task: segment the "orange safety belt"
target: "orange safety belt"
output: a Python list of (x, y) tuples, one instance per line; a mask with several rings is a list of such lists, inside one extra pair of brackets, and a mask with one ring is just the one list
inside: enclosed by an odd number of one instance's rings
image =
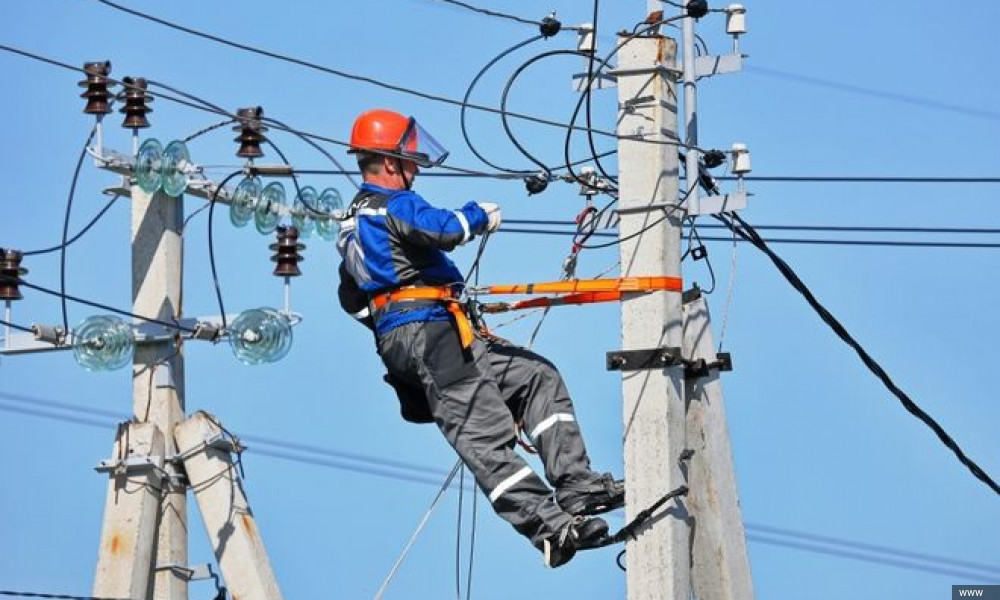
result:
[(419, 300), (430, 300), (439, 301), (445, 304), (446, 308), (454, 320), (460, 336), (461, 344), (464, 349), (470, 349), (473, 339), (473, 329), (470, 321), (464, 311), (462, 305), (451, 286), (440, 286), (436, 287), (407, 287), (388, 292), (375, 295), (371, 297), (371, 302), (376, 311), (391, 302)]

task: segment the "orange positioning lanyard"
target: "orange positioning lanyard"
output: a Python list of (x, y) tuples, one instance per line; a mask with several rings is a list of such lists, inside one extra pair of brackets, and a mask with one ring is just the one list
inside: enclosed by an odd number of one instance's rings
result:
[(682, 291), (682, 280), (678, 277), (657, 276), (651, 277), (633, 277), (602, 279), (591, 279), (506, 285), (496, 285), (474, 290), (481, 294), (524, 294), (547, 293), (611, 292), (638, 292), (669, 291), (678, 292)]
[(438, 287), (411, 287), (403, 288), (390, 292), (375, 295), (370, 299), (376, 311), (391, 302), (419, 300), (430, 300), (443, 302), (454, 320), (460, 336), (462, 347), (466, 349), (470, 348), (473, 340), (473, 331), (471, 323), (465, 313), (461, 304), (450, 286), (442, 286)]

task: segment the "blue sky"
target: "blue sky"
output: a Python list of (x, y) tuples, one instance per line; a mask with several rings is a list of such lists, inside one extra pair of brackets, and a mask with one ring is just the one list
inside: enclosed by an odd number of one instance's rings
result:
[[(1000, 582), (1000, 567), (963, 576), (936, 572), (960, 567), (932, 561), (923, 572), (797, 548), (808, 533), (995, 566), (1000, 546), (998, 497), (976, 479), (862, 367), (758, 251), (740, 245), (724, 343), (736, 366), (723, 380), (756, 594), (760, 598), (946, 598), (952, 584)], [(231, 429), (257, 441), (246, 455), (247, 491), (285, 597), (371, 597), (426, 509), (454, 457), (436, 429), (400, 422), (368, 334), (335, 306), (335, 249), (313, 237), (291, 295), (293, 308), (304, 315), (288, 357), (272, 366), (245, 367), (222, 345), (186, 344), (187, 407), (212, 411)], [(1000, 6), (978, 0), (953, 10), (925, 0), (906, 3), (748, 3), (745, 73), (701, 80), (699, 95), (701, 145), (726, 149), (736, 140), (750, 145), (756, 175), (996, 176), (1000, 146), (997, 86), (988, 69), (1000, 46), (993, 29)], [(775, 248), (915, 401), (935, 417), (986, 471), (997, 477), (1000, 370), (995, 369), (997, 250), (869, 247), (775, 244)], [(111, 452), (115, 416), (131, 410), (128, 372), (90, 373), (78, 367), (68, 352), (0, 359), (0, 589), (87, 595), (92, 584), (107, 480), (91, 468)], [(307, 131), (345, 140), (355, 114), (376, 105), (414, 114), (452, 151), (451, 165), (482, 168), (461, 140), (457, 108), (338, 78), (183, 35), (89, 1), (38, 0), (6, 7), (0, 42), (70, 63), (111, 59), (114, 76), (146, 76), (227, 107), (262, 105), (267, 114)], [(186, 1), (130, 5), (226, 37), (413, 88), (459, 99), (480, 67), (502, 50), (535, 34), (533, 28), (428, 0), (203, 3)], [(0, 52), (8, 87), (2, 101), (7, 142), (0, 150), (7, 182), (0, 245), (30, 250), (58, 243), (72, 169), (93, 121), (81, 112), (77, 74)], [(745, 220), (757, 224), (947, 227), (994, 227), (1000, 217), (995, 185), (904, 185), (754, 182)], [(603, 371), (604, 353), (621, 346), (617, 305), (555, 309), (542, 329), (535, 347), (559, 365), (574, 397), (595, 466), (621, 473), (620, 376)], [(482, 600), (525, 594), (556, 598), (605, 598), (624, 595), (624, 577), (613, 562), (617, 550), (593, 551), (554, 571), (480, 501), (472, 595)], [(127, 201), (123, 201), (68, 252), (68, 291), (126, 309), (130, 302)], [(217, 211), (214, 235), (220, 279), (228, 311), (281, 305), (281, 282), (270, 274), (270, 237), (230, 226), (224, 211)], [(560, 183), (529, 199), (518, 182), (424, 178), (416, 189), (444, 207), (479, 199), (500, 202), (507, 219), (572, 219), (583, 205), (575, 187)], [(395, 580), (386, 598), (439, 598), (455, 594), (456, 493), (445, 499)], [(483, 263), (484, 282), (555, 280), (570, 239), (507, 233), (490, 240)], [(578, 58), (562, 57), (540, 63), (521, 77), (510, 94), (510, 109), (566, 121), (575, 101), (569, 77), (583, 68)], [(208, 266), (205, 213), (193, 220), (186, 237), (185, 314), (218, 314)], [(219, 119), (160, 98), (142, 138), (180, 139)], [(503, 166), (528, 168), (493, 115), (470, 114), (469, 127), (478, 149)], [(575, 35), (562, 34), (500, 62), (478, 87), (473, 100), (495, 106), (511, 71), (539, 51), (575, 47)], [(191, 142), (192, 158), (218, 180), (239, 165), (230, 130), (224, 129)], [(87, 163), (80, 176), (71, 230), (83, 225), (105, 203), (99, 192), (117, 180)], [(729, 243), (708, 246), (719, 287), (709, 300), (718, 339), (734, 260)], [(557, 129), (515, 122), (514, 132), (548, 163), (561, 162), (563, 137)], [(567, 25), (590, 21), (590, 3), (539, 6), (527, 0), (495, 4), (495, 9), (537, 19), (554, 7)], [(13, 309), (17, 323), (58, 323), (59, 302), (31, 291)], [(274, 141), (299, 168), (329, 168), (324, 156), (287, 134), (271, 132)], [(643, 17), (645, 3), (603, 3), (601, 31), (629, 28)], [(26, 260), (30, 282), (58, 286), (58, 254)], [(708, 17), (698, 27), (714, 54), (730, 49), (721, 17)], [(618, 260), (613, 248), (583, 254), (580, 274), (598, 274)], [(614, 128), (615, 92), (595, 93), (594, 124)], [(191, 562), (211, 560), (203, 529), (191, 510)], [(105, 131), (106, 146), (127, 151), (131, 142), (114, 114)], [(498, 331), (524, 344), (535, 322), (534, 316)], [(303, 182), (352, 194), (344, 178), (315, 176)], [(709, 276), (702, 263), (685, 265), (685, 278), (709, 287)], [(262, 443), (261, 438), (321, 447), (326, 455)], [(71, 324), (102, 311), (70, 305)], [(799, 532), (777, 546), (767, 527)], [(470, 263), (473, 247), (454, 253), (462, 267)], [(212, 597), (210, 586), (197, 584), (191, 598)], [(399, 460), (430, 473), (383, 464)], [(588, 155), (581, 135), (573, 157)], [(959, 241), (923, 234), (904, 239)]]

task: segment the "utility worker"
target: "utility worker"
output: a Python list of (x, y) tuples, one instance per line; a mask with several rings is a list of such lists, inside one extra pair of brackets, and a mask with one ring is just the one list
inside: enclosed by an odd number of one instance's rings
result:
[[(415, 119), (387, 110), (371, 110), (360, 115), (353, 125), (349, 152), (356, 154), (364, 182), (348, 209), (337, 243), (342, 257), (339, 297), (343, 308), (375, 331), (377, 348), (400, 400), (404, 419), (435, 423), (472, 473), (496, 512), (543, 552), (545, 564), (555, 568), (569, 561), (578, 549), (597, 547), (609, 532), (607, 523), (594, 515), (622, 506), (625, 497), (622, 483), (592, 470), (568, 392), (557, 369), (543, 357), (495, 337), (475, 333), (459, 297), (463, 293), (464, 277), (445, 253), (499, 227), (502, 217), (497, 204), (469, 202), (457, 210), (436, 209), (411, 189), (419, 169), (440, 165), (448, 154)], [(515, 453), (516, 423), (522, 423), (542, 459), (545, 477), (556, 493)]]

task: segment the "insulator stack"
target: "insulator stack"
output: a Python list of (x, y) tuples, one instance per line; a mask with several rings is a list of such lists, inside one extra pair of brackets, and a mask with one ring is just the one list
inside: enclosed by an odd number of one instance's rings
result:
[(123, 81), (124, 89), (118, 97), (126, 104), (118, 111), (126, 115), (121, 127), (134, 129), (147, 128), (151, 125), (145, 115), (153, 110), (146, 104), (154, 100), (147, 94), (147, 81), (143, 78), (124, 77)]
[(299, 232), (296, 227), (280, 226), (277, 229), (277, 243), (269, 245), (269, 249), (276, 251), (271, 260), (277, 263), (273, 275), (284, 277), (296, 277), (302, 274), (297, 264), (304, 259), (299, 252), (305, 249), (305, 245), (298, 242)]
[(87, 114), (104, 115), (112, 112), (111, 103), (111, 94), (108, 87), (115, 85), (107, 80), (111, 70), (111, 61), (103, 61), (99, 62), (88, 62), (83, 65), (86, 78), (78, 83), (78, 86), (88, 88), (79, 96), (86, 99), (87, 103), (83, 111)]
[(28, 273), (27, 269), (21, 268), (20, 264), (23, 257), (22, 252), (10, 249), (0, 250), (0, 300), (8, 301), (19, 300), (23, 299), (18, 283), (22, 276)]
[(263, 107), (257, 107), (238, 108), (237, 115), (239, 124), (232, 129), (241, 133), (233, 140), (240, 144), (236, 156), (243, 158), (257, 158), (264, 155), (260, 145), (268, 140), (263, 132), (269, 129), (262, 124)]

